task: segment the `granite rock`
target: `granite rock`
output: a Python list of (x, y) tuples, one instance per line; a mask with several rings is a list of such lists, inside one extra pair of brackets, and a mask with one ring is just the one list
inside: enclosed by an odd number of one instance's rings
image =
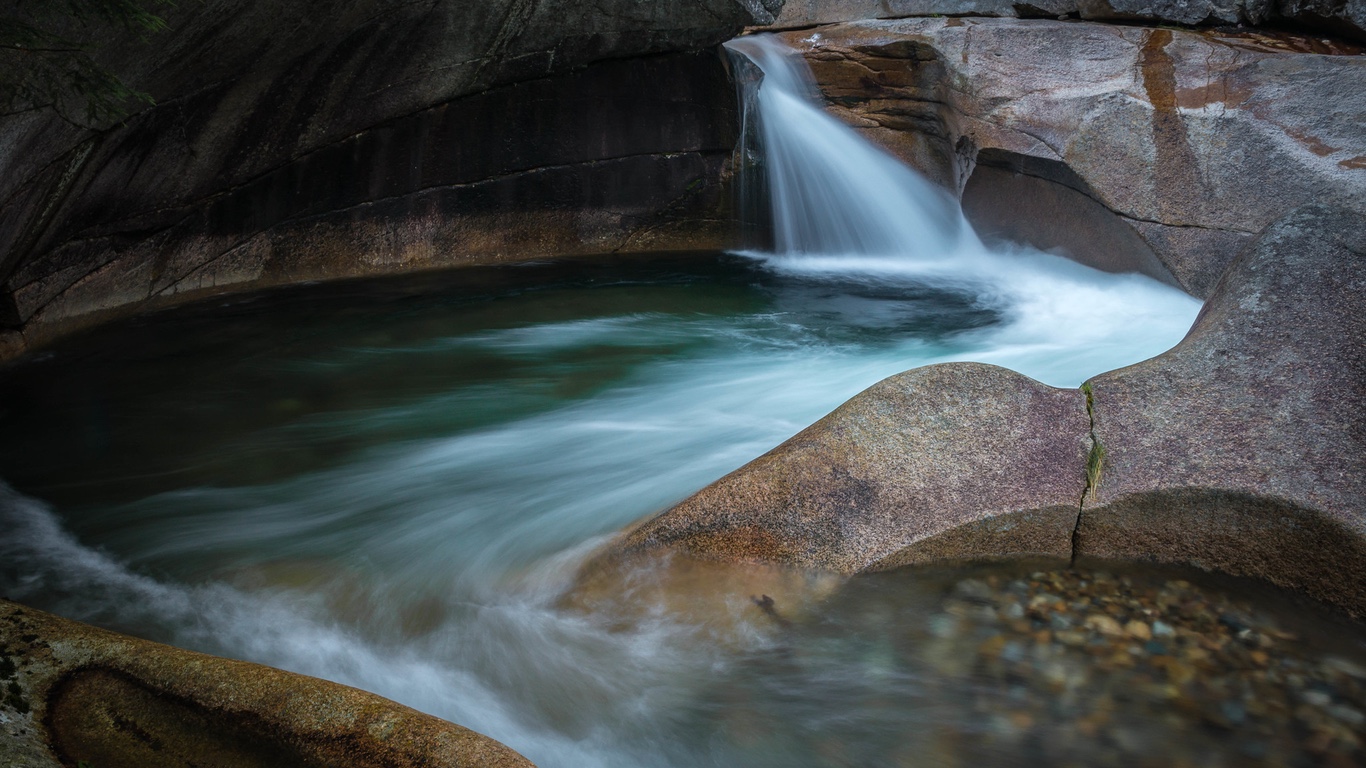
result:
[(782, 445), (615, 540), (594, 564), (655, 558), (664, 552), (729, 562), (758, 562), (845, 574), (944, 560), (1056, 557), (1084, 560), (1155, 560), (1262, 579), (1302, 592), (1356, 616), (1366, 612), (1366, 399), (1366, 215), (1313, 204), (1298, 209), (1270, 226), (1225, 274), (1187, 337), (1173, 349), (1145, 362), (1095, 377), (1080, 390), (1051, 389), (1004, 369), (977, 364), (948, 364), (913, 370), (880, 382)]
[(1140, 21), (1169, 25), (1273, 25), (1331, 34), (1366, 41), (1366, 4), (1358, 0), (788, 0), (770, 28), (777, 29), (862, 20), (939, 16), (1036, 17), (1078, 17), (1091, 20), (1131, 22)]

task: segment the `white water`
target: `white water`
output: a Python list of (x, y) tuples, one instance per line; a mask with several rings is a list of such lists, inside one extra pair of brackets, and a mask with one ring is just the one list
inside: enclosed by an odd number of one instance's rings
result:
[(757, 95), (757, 111), (763, 139), (763, 160), (769, 185), (776, 252), (781, 255), (809, 254), (849, 256), (855, 254), (940, 262), (983, 251), (956, 202), (946, 193), (811, 103), (815, 88), (804, 62), (772, 36), (753, 36), (734, 39), (725, 46), (755, 63), (763, 71), (763, 83)]
[[(550, 360), (605, 347), (686, 351), (654, 356), (600, 390), (545, 408), (433, 437), (414, 426), (521, 395), (500, 381), (261, 430), (243, 451), (395, 429), (401, 437), (290, 478), (253, 485), (206, 485), (166, 491), (132, 503), (82, 510), (79, 527), (95, 538), (78, 541), (44, 503), (0, 490), (0, 592), (63, 613), (191, 647), (271, 664), (371, 690), (499, 738), (543, 766), (735, 764), (727, 737), (698, 727), (690, 705), (699, 692), (722, 684), (738, 656), (707, 640), (707, 628), (681, 626), (662, 613), (628, 631), (554, 607), (575, 566), (600, 538), (672, 502), (778, 443), (872, 382), (909, 367), (957, 359), (1005, 365), (1056, 386), (1075, 386), (1090, 375), (1155, 355), (1178, 341), (1198, 311), (1198, 302), (1144, 277), (1102, 274), (1049, 254), (985, 249), (944, 195), (805, 101), (801, 77), (769, 44), (747, 39), (732, 45), (758, 57), (768, 77), (760, 95), (780, 252), (753, 256), (781, 278), (771, 306), (756, 314), (731, 316), (637, 311), (440, 335), (427, 345), (366, 348), (341, 342), (310, 359), (263, 360), (263, 369), (294, 367), (341, 380), (379, 364), (473, 348), (503, 360)], [(918, 305), (886, 297), (927, 287), (972, 295), (998, 322), (929, 339), (898, 332)], [(884, 342), (850, 341), (829, 328), (889, 329)]]

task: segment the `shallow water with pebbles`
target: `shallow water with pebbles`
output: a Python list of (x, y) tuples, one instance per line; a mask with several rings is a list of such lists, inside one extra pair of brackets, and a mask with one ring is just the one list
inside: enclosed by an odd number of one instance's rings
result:
[[(855, 579), (814, 618), (790, 624), (776, 646), (744, 666), (748, 680), (718, 696), (717, 716), (731, 728), (750, 729), (757, 764), (778, 764), (757, 755), (772, 748), (770, 739), (793, 739), (796, 751), (819, 755), (818, 764), (835, 765), (1330, 765), (1359, 765), (1366, 761), (1366, 636), (1362, 627), (1258, 583), (1161, 568), (1021, 570), (1018, 566), (984, 566), (962, 570), (910, 570)], [(835, 693), (822, 699), (825, 712), (791, 706), (796, 692), (823, 682)], [(915, 728), (889, 714), (881, 728), (869, 727), (883, 708), (917, 720)], [(862, 722), (842, 721), (839, 714), (856, 711)]]

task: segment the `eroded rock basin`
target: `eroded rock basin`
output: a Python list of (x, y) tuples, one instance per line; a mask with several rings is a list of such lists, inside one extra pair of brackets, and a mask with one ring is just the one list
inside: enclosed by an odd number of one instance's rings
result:
[[(1153, 758), (1183, 755), (1208, 764), (1247, 758), (1204, 714), (1243, 694), (1237, 665), (1256, 657), (1212, 651), (1209, 669), (1179, 654), (1213, 631), (1115, 581), (1124, 619), (1196, 632), (1161, 654), (1144, 644), (1135, 655), (1075, 607), (1072, 628), (1054, 627), (1055, 606), (1025, 603), (1016, 617), (1002, 595), (964, 604), (953, 576), (903, 571), (848, 580), (768, 566), (699, 564), (685, 580), (655, 582), (652, 570), (629, 572), (600, 592), (567, 594), (586, 555), (606, 537), (764, 451), (875, 380), (917, 364), (970, 357), (1008, 364), (1058, 387), (1161, 351), (1179, 339), (1197, 308), (1193, 300), (1139, 277), (1100, 277), (1063, 261), (1016, 253), (1036, 279), (1012, 294), (980, 274), (950, 280), (915, 270), (840, 271), (809, 261), (792, 270), (735, 256), (593, 261), (462, 273), (459, 289), (440, 290), (441, 278), (295, 290), (176, 311), (78, 339), (4, 372), (7, 449), (1, 475), (35, 499), (8, 492), (0, 502), (10, 535), (0, 545), (3, 593), (38, 607), (165, 642), (346, 682), (490, 735), (542, 765), (863, 764), (934, 753), (941, 760), (1088, 760), (1087, 747), (1131, 761), (1132, 733), (1154, 733)], [(1288, 710), (1244, 718), (1267, 760), (1359, 755), (1339, 724), (1361, 709), (1359, 688), (1324, 675), (1361, 664), (1354, 624), (1308, 632), (1301, 624), (1332, 620), (1297, 615), (1257, 623), (1259, 637), (1340, 638), (1346, 647), (1249, 646), (1247, 652), (1298, 660), (1280, 681)], [(1109, 705), (1114, 717), (1087, 736), (1071, 708), (1131, 687), (1139, 698)], [(1301, 718), (1291, 674), (1330, 685), (1324, 719)], [(1005, 595), (1040, 566), (970, 577)], [(1040, 322), (1042, 308), (1116, 319), (1105, 335), (1097, 322)], [(1038, 586), (1069, 604), (1107, 594), (1075, 586)], [(1172, 684), (1190, 704), (1175, 712), (1155, 691)], [(1046, 337), (1039, 329), (1083, 330), (1082, 337)], [(1109, 315), (1085, 304), (1088, 289), (1103, 299)], [(1029, 303), (1023, 291), (1069, 303)], [(1074, 687), (1053, 690), (1058, 668)], [(1209, 680), (1234, 693), (1205, 695)], [(936, 646), (957, 655), (938, 666)], [(979, 698), (1004, 708), (978, 711)]]

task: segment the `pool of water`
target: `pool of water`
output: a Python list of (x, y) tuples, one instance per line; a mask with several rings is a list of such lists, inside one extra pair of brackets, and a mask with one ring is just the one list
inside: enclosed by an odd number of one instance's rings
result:
[[(1308, 699), (1341, 711), (1240, 752), (1207, 735), (1197, 690), (1179, 727), (1165, 721), (1173, 698), (1102, 704), (1127, 730), (1115, 737), (1104, 722), (1079, 736), (1064, 728), (1094, 688), (1123, 688), (1126, 673), (1166, 686), (1170, 665), (1143, 642), (1136, 653), (1075, 617), (1080, 639), (1032, 599), (1053, 588), (1023, 572), (993, 573), (995, 592), (959, 599), (964, 573), (941, 577), (905, 572), (821, 586), (828, 598), (797, 614), (765, 612), (741, 588), (700, 612), (679, 611), (644, 590), (629, 618), (569, 599), (580, 563), (609, 536), (763, 453), (880, 378), (919, 365), (964, 359), (1003, 364), (1058, 387), (1152, 356), (1178, 342), (1199, 309), (1195, 300), (1144, 277), (1102, 274), (1046, 254), (1008, 251), (948, 270), (895, 260), (725, 255), (618, 256), (296, 288), (183, 307), (95, 330), (0, 370), (0, 475), (14, 488), (0, 490), (0, 593), (52, 611), (190, 648), (267, 663), (361, 687), (492, 735), (543, 766), (830, 765), (978, 762), (1085, 760), (1085, 748), (1111, 748), (1122, 765), (1139, 759), (1122, 744), (1145, 743), (1160, 758), (1182, 743), (1205, 764), (1303, 754), (1315, 728), (1328, 728), (1320, 754), (1353, 754), (1332, 729), (1357, 711), (1352, 645), (1308, 651), (1317, 670), (1282, 673), (1322, 683)], [(707, 605), (717, 585), (746, 577), (720, 570), (696, 581), (687, 599)], [(1159, 619), (1161, 606), (1123, 606), (1123, 621)], [(1112, 667), (1082, 674), (1101, 646)], [(1275, 720), (1246, 714), (1229, 733)], [(978, 658), (995, 636), (1006, 638), (986, 662)], [(1019, 705), (995, 711), (977, 705), (998, 698)], [(1287, 618), (1280, 632), (1313, 639)], [(1301, 701), (1288, 694), (1288, 724)]]

